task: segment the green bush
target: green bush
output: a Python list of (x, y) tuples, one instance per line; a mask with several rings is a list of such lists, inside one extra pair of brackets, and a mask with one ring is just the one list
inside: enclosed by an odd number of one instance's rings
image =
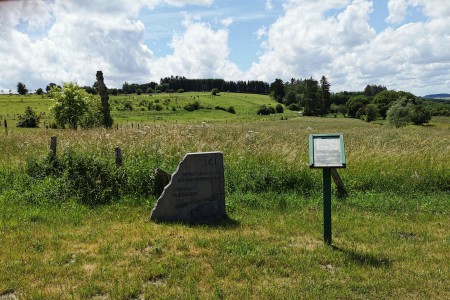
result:
[(234, 114), (236, 114), (236, 112), (234, 106), (230, 106), (227, 110), (227, 112)]
[(282, 105), (281, 104), (277, 104), (275, 108), (276, 112), (279, 113), (283, 113), (284, 111), (284, 109)]
[(135, 110), (134, 109), (133, 105), (131, 101), (126, 101), (123, 105), (122, 109), (120, 110), (127, 111), (125, 110), (131, 111)]
[(296, 103), (293, 103), (289, 105), (288, 108), (289, 110), (294, 111), (300, 111), (301, 109), (300, 105)]
[(33, 160), (27, 161), (26, 174), (33, 178), (43, 180), (48, 177), (60, 179), (65, 187), (65, 197), (75, 197), (80, 203), (88, 205), (98, 205), (110, 203), (114, 199), (120, 195), (119, 191), (122, 184), (123, 177), (120, 169), (116, 168), (114, 163), (98, 158), (72, 152), (67, 152), (57, 159), (51, 153), (43, 159), (37, 161)]
[(189, 103), (184, 106), (184, 109), (191, 112), (197, 110), (199, 110), (201, 108), (200, 103), (197, 101), (193, 102), (195, 103)]
[(263, 105), (261, 106), (260, 107), (257, 112), (258, 115), (268, 115), (273, 114), (275, 113), (275, 109), (274, 108), (270, 106)]
[(36, 128), (39, 127), (40, 117), (41, 119), (41, 114), (37, 114), (29, 105), (25, 110), (24, 114), (20, 115), (19, 115), (18, 119), (19, 119), (18, 123), (15, 125), (18, 127), (32, 128)]

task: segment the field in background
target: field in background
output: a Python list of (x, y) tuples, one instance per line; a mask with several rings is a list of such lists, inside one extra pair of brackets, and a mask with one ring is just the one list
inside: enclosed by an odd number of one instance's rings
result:
[[(179, 113), (180, 121), (174, 122), (177, 111), (163, 110), (162, 119), (139, 115), (147, 111), (113, 112), (120, 125), (118, 130), (65, 130), (12, 128), (7, 136), (0, 132), (0, 296), (23, 299), (137, 299), (142, 298), (215, 299), (262, 298), (269, 299), (328, 298), (365, 299), (398, 298), (444, 299), (450, 296), (448, 283), (450, 234), (448, 222), (450, 203), (450, 117), (434, 118), (429, 126), (409, 126), (398, 129), (389, 127), (382, 122), (368, 123), (354, 119), (297, 117), (293, 112), (284, 112), (289, 120), (280, 120), (280, 116), (262, 117), (253, 113), (254, 108), (271, 101), (263, 96), (233, 94), (212, 98), (207, 94), (195, 96), (185, 93), (186, 99), (170, 100), (180, 104), (198, 97), (201, 103), (226, 101), (217, 105), (230, 106), (225, 97), (235, 97), (236, 115), (214, 110)], [(75, 199), (60, 199), (52, 179), (32, 180), (23, 174), (28, 162), (46, 156), (51, 135), (58, 137), (58, 156), (70, 150), (85, 156), (114, 161), (114, 147), (122, 147), (125, 167), (144, 184), (152, 170), (158, 166), (172, 173), (185, 153), (199, 151), (220, 151), (224, 152), (227, 208), (231, 221), (213, 227), (176, 224), (157, 224), (147, 221), (156, 197), (129, 195), (109, 205), (92, 208), (77, 203)], [(308, 137), (309, 133), (344, 133), (348, 167), (338, 171), (350, 193), (344, 200), (333, 195), (333, 248), (322, 244), (321, 171), (308, 169)], [(25, 100), (12, 105), (20, 112), (26, 105)], [(151, 97), (142, 95), (132, 100), (134, 105)], [(0, 104), (5, 105), (8, 96), (1, 96)]]
[[(237, 93), (221, 93), (217, 96), (213, 96), (210, 92), (200, 93), (193, 93), (185, 93), (128, 95), (110, 96), (109, 101), (111, 106), (112, 114), (115, 123), (119, 124), (130, 123), (171, 122), (231, 121), (242, 120), (257, 120), (262, 118), (255, 113), (261, 105), (270, 105), (274, 107), (277, 104), (266, 95), (245, 94)], [(6, 118), (11, 125), (15, 126), (17, 114), (22, 114), (27, 106), (30, 106), (39, 113), (45, 113), (41, 121), (49, 123), (51, 119), (49, 108), (53, 105), (53, 101), (46, 96), (30, 95), (23, 96), (15, 95), (0, 95), (0, 117)], [(187, 104), (197, 102), (202, 106), (201, 110), (190, 112), (183, 109)], [(297, 112), (287, 111), (283, 114), (277, 114), (271, 118), (279, 118), (282, 116), (295, 116)], [(216, 108), (217, 107), (228, 109), (232, 105), (237, 113), (233, 114)], [(127, 102), (131, 104), (132, 111), (125, 108)], [(157, 104), (162, 108), (158, 112), (155, 108)], [(153, 107), (149, 110), (149, 103), (152, 103)], [(270, 118), (268, 115), (264, 118)]]

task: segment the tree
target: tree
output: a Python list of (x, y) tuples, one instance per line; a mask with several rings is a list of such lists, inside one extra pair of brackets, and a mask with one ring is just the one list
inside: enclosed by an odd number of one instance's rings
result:
[(409, 112), (409, 108), (407, 103), (404, 98), (396, 101), (390, 108), (387, 113), (387, 118), (389, 123), (397, 128), (404, 126), (406, 126), (411, 120)]
[(38, 95), (42, 95), (43, 93), (43, 89), (42, 88), (38, 88), (36, 91), (37, 96)]
[(322, 115), (323, 110), (323, 106), (320, 97), (320, 91), (319, 84), (317, 80), (315, 80), (311, 77), (312, 78), (304, 80), (305, 84), (304, 95), (304, 114), (308, 116), (317, 116)]
[(214, 96), (217, 96), (215, 95), (219, 94), (219, 89), (218, 88), (214, 88), (211, 90), (211, 94)]
[(412, 105), (410, 108), (410, 113), (411, 121), (412, 121), (414, 125), (422, 125), (429, 122), (431, 119), (431, 112), (422, 105), (418, 104), (416, 105)]
[(52, 87), (56, 86), (57, 87), (61, 88), (61, 86), (57, 85), (54, 83), (49, 83), (46, 87), (46, 92), (49, 93)]
[(353, 118), (356, 118), (357, 113), (359, 110), (364, 108), (369, 102), (369, 100), (364, 96), (360, 95), (358, 96), (354, 96), (350, 98), (346, 104), (348, 111), (348, 115)]
[(271, 97), (275, 100), (280, 103), (282, 103), (283, 99), (285, 96), (285, 89), (284, 84), (282, 80), (277, 78), (270, 86)]
[(388, 89), (384, 86), (378, 85), (367, 85), (365, 89), (364, 90), (364, 95), (368, 97), (372, 97), (377, 95), (379, 93)]
[(348, 112), (348, 110), (346, 106), (347, 105), (342, 104), (340, 105), (338, 105), (338, 107), (337, 112), (340, 113), (345, 117)]
[(378, 110), (378, 109), (377, 105), (373, 104), (368, 104), (365, 108), (366, 119), (364, 119), (368, 122), (376, 121), (379, 115)]
[(26, 95), (28, 93), (28, 89), (26, 88), (25, 84), (21, 83), (23, 82), (18, 82), (17, 86), (17, 90), (18, 94), (22, 95)]
[(394, 91), (392, 91), (384, 90), (375, 95), (373, 101), (378, 107), (380, 116), (384, 119), (386, 119), (388, 109), (400, 96), (398, 92)]
[(50, 91), (50, 97), (55, 100), (55, 103), (51, 110), (55, 118), (57, 124), (62, 127), (67, 124), (73, 129), (75, 129), (80, 125), (83, 127), (92, 127), (101, 124), (101, 105), (98, 100), (92, 95), (88, 94), (85, 90), (79, 87), (74, 83), (70, 82), (68, 83), (64, 83), (62, 89), (56, 86), (53, 86)]
[(291, 105), (289, 104), (297, 103), (297, 95), (295, 91), (289, 91), (284, 99), (284, 104), (287, 106)]
[(321, 80), (320, 78), (320, 88), (322, 103), (321, 109), (321, 113), (319, 114), (323, 115), (327, 114), (328, 110), (330, 106), (330, 100), (331, 96), (330, 89), (330, 84), (325, 76), (322, 76)]
[(39, 127), (40, 117), (41, 119), (41, 114), (37, 114), (30, 106), (28, 106), (23, 114), (18, 116), (19, 122), (15, 125), (18, 127), (32, 128), (36, 128)]
[(137, 96), (138, 95), (141, 95), (142, 94), (142, 90), (138, 88), (136, 91)]

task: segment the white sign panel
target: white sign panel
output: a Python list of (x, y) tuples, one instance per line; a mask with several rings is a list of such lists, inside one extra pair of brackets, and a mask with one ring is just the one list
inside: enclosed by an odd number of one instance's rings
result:
[(315, 137), (314, 140), (314, 167), (335, 167), (343, 165), (342, 158), (340, 139), (338, 138), (319, 138)]

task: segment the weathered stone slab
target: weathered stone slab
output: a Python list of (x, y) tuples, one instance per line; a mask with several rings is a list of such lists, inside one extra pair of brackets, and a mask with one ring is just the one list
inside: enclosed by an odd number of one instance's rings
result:
[(226, 218), (225, 202), (224, 179), (223, 154), (220, 152), (202, 152), (198, 153), (188, 153), (183, 159), (159, 198), (151, 214), (150, 219), (158, 221), (177, 221), (193, 223), (212, 223), (220, 220)]

